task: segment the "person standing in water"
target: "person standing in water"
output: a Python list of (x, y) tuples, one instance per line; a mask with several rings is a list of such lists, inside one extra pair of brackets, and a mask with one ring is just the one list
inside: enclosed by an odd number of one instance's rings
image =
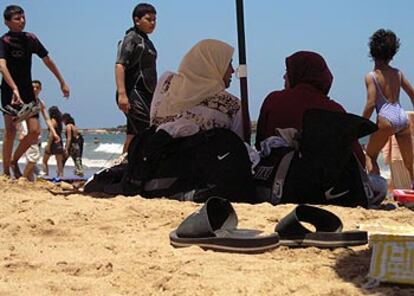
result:
[[(35, 175), (39, 172), (36, 164), (40, 157), (40, 144), (41, 136), (39, 136), (37, 143), (31, 145), (25, 154), (27, 162), (26, 166), (23, 173), (23, 177), (31, 181), (35, 181)], [(36, 100), (40, 106), (40, 112), (53, 138), (52, 140), (55, 142), (60, 142), (61, 140), (59, 136), (56, 132), (50, 119), (46, 109), (46, 106), (43, 100), (38, 97), (42, 89), (42, 83), (38, 80), (33, 80), (32, 85)], [(26, 122), (22, 120), (21, 124), (23, 133), (23, 137), (20, 137), (20, 140), (24, 138), (25, 135), (27, 135), (27, 125), (25, 128)]]
[[(43, 159), (43, 170), (42, 175), (49, 175), (48, 161), (51, 155), (55, 155), (57, 167), (57, 177), (63, 177), (64, 172), (63, 169), (63, 163), (65, 151), (63, 147), (62, 141), (55, 141), (56, 137), (50, 128), (49, 131), (48, 140)], [(62, 125), (62, 114), (57, 106), (51, 106), (48, 111), (50, 120), (55, 132), (61, 140), (61, 135), (63, 126)]]
[(75, 167), (74, 174), (83, 177), (84, 175), (84, 171), (82, 163), (82, 159), (84, 140), (82, 135), (76, 126), (75, 121), (72, 116), (68, 113), (64, 113), (62, 117), (62, 121), (65, 126), (66, 130), (65, 156), (65, 162), (70, 155), (74, 163)]

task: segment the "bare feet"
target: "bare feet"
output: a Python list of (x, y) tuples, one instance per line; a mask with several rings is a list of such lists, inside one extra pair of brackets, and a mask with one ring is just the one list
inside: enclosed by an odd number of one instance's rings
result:
[(4, 177), (5, 176), (9, 176), (10, 178), (10, 169), (8, 168), (9, 169), (4, 169), (3, 172)]
[(15, 179), (20, 179), (18, 178), (22, 177), (22, 174), (19, 167), (17, 162), (13, 161), (10, 164), (10, 168), (12, 169)]

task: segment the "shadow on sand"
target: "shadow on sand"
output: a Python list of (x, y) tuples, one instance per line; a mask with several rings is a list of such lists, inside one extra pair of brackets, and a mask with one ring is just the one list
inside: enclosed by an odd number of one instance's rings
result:
[(336, 273), (345, 281), (353, 284), (360, 289), (362, 295), (375, 295), (398, 296), (410, 296), (414, 295), (414, 286), (381, 283), (378, 287), (367, 289), (363, 288), (363, 285), (368, 282), (367, 275), (369, 270), (371, 255), (371, 249), (367, 250), (346, 252), (338, 258), (335, 267)]

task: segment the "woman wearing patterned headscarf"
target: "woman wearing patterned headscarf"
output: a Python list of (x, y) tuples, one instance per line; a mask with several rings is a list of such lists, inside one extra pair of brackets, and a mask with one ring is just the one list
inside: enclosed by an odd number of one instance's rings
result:
[(151, 108), (151, 124), (166, 130), (174, 137), (188, 136), (195, 133), (199, 130), (206, 130), (214, 128), (227, 128), (233, 131), (241, 137), (242, 132), (240, 100), (225, 90), (230, 86), (231, 77), (234, 72), (232, 65), (233, 47), (219, 40), (207, 39), (199, 42), (184, 56), (177, 73), (167, 72), (161, 76), (156, 88)]

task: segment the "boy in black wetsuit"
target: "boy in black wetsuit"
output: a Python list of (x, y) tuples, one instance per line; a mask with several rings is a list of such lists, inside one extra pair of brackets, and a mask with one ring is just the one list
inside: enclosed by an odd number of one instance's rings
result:
[(115, 76), (117, 88), (117, 101), (119, 109), (125, 113), (127, 118), (127, 137), (124, 146), (124, 152), (127, 152), (129, 144), (134, 136), (145, 130), (149, 126), (150, 116), (149, 117), (151, 103), (157, 80), (156, 65), (157, 52), (153, 44), (147, 36), (154, 31), (156, 24), (156, 10), (151, 4), (141, 3), (135, 7), (132, 14), (134, 26), (128, 30), (119, 46), (117, 56), (115, 70)]
[[(14, 5), (6, 6), (4, 13), (5, 24), (10, 30), (0, 38), (0, 72), (3, 77), (1, 85), (1, 101), (3, 109), (8, 105), (15, 107), (36, 101), (32, 85), (31, 69), (32, 63), (32, 55), (37, 54), (42, 60), (46, 66), (56, 77), (60, 84), (64, 97), (69, 97), (69, 89), (58, 69), (51, 58), (48, 56), (48, 52), (34, 34), (23, 31), (25, 26), (25, 16), (24, 11), (21, 7)], [(28, 130), (28, 134), (20, 142), (12, 158), (13, 144), (16, 134), (16, 129), (13, 122), (13, 117), (9, 114), (3, 113), (4, 117), (5, 130), (3, 142), (3, 171), (5, 175), (10, 175), (10, 168), (12, 168), (15, 178), (19, 178), (21, 175), (17, 162), (20, 158), (31, 145), (37, 142), (40, 131), (40, 127), (38, 114), (30, 118), (26, 119)]]

